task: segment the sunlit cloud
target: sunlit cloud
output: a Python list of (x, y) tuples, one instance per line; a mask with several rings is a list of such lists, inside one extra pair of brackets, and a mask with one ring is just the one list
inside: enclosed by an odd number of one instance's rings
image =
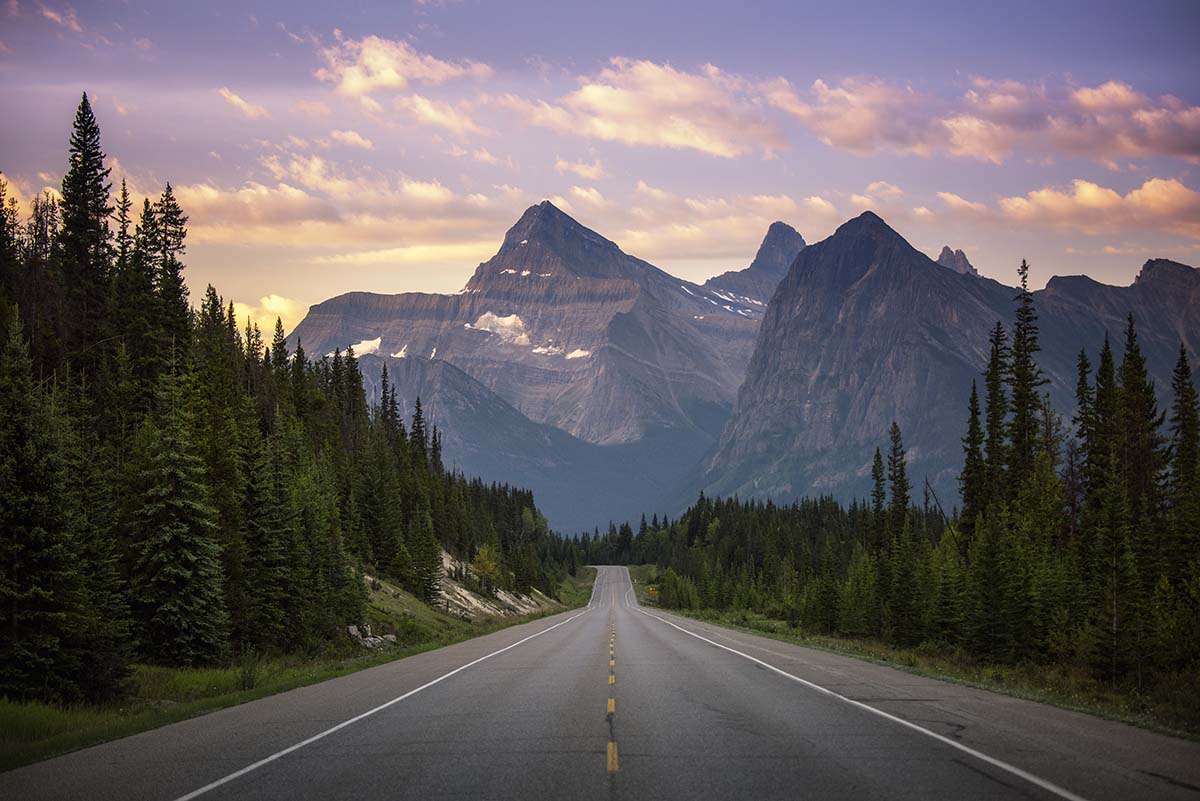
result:
[(467, 103), (451, 104), (447, 102), (432, 100), (420, 95), (415, 94), (410, 96), (398, 97), (392, 102), (394, 108), (421, 124), (443, 128), (457, 135), (472, 134), (486, 134), (490, 132), (477, 124), (471, 115), (471, 104)]
[(553, 102), (531, 100), (511, 94), (492, 99), (495, 104), (515, 112), (527, 123), (561, 133), (629, 144), (692, 150), (729, 159), (758, 149), (768, 156), (787, 146), (782, 130), (763, 115), (751, 84), (708, 63), (695, 73), (677, 69), (668, 64), (616, 57), (597, 75), (581, 78), (579, 88)]
[(1200, 193), (1187, 187), (1178, 180), (1153, 178), (1123, 195), (1116, 191), (1085, 180), (1075, 179), (1069, 188), (1042, 188), (1021, 197), (1002, 198), (998, 204), (1005, 220), (1020, 223), (1031, 223), (1079, 230), (1093, 235), (1117, 229), (1157, 230), (1200, 239)]
[(406, 42), (373, 35), (356, 40), (345, 38), (340, 31), (335, 31), (336, 44), (320, 49), (319, 54), (326, 65), (315, 72), (317, 79), (335, 84), (337, 92), (350, 96), (365, 96), (380, 90), (404, 90), (412, 83), (437, 84), (459, 77), (487, 78), (492, 74), (491, 68), (485, 64), (473, 61), (446, 61), (418, 51)]
[(250, 119), (267, 119), (271, 116), (267, 109), (262, 106), (251, 103), (247, 101), (232, 91), (227, 87), (222, 87), (216, 90), (219, 95), (231, 106), (237, 110), (244, 116)]
[(310, 118), (324, 118), (330, 116), (332, 112), (328, 105), (321, 101), (299, 100), (293, 103), (292, 108), (299, 113)]
[(259, 327), (268, 341), (274, 329), (277, 318), (282, 322), (285, 332), (289, 332), (303, 319), (309, 307), (302, 302), (275, 294), (271, 294), (259, 298), (256, 304), (234, 301), (234, 313), (240, 327), (248, 320)]
[(829, 146), (863, 155), (885, 151), (922, 156), (945, 155), (964, 157), (999, 164), (1010, 158), (1018, 147), (1045, 158), (1057, 155), (1085, 157), (1113, 166), (1117, 157), (1155, 155), (1179, 157), (1194, 162), (1200, 160), (1200, 109), (1169, 95), (1155, 100), (1116, 80), (1093, 87), (1058, 86), (976, 77), (961, 96), (947, 100), (878, 78), (847, 78), (834, 85), (818, 79), (803, 93), (781, 78), (762, 85), (768, 102), (791, 115)]
[(555, 170), (561, 175), (570, 172), (583, 178), (591, 180), (598, 180), (604, 177), (605, 173), (602, 163), (598, 159), (589, 164), (585, 162), (570, 162), (558, 157), (555, 163)]
[(374, 143), (355, 131), (351, 130), (333, 130), (330, 134), (332, 139), (345, 145), (351, 147), (368, 150), (374, 149)]
[[(38, 13), (45, 19), (78, 34), (84, 32), (78, 19), (76, 11), (71, 6), (66, 6), (60, 11), (38, 3)], [(20, 9), (16, 4), (9, 4), (10, 15), (14, 13), (14, 9)]]

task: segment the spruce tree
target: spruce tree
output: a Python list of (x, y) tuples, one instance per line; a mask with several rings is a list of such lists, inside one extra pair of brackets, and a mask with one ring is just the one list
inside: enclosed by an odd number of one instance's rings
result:
[(192, 665), (214, 661), (225, 652), (227, 619), (223, 598), (223, 582), (219, 547), (215, 539), (216, 511), (208, 504), (203, 463), (192, 444), (192, 413), (183, 387), (184, 377), (171, 370), (160, 379), (154, 416), (147, 422), (149, 451), (142, 454), (144, 494), (137, 516), (137, 539), (131, 591), (141, 630), (141, 649), (148, 658), (167, 664)]
[(75, 641), (80, 629), (81, 607), (87, 600), (70, 531), (66, 501), (66, 467), (55, 423), (43, 394), (32, 382), (32, 364), (12, 308), (0, 308), (4, 345), (0, 355), (0, 532), (0, 673), (0, 696), (76, 701), (81, 695), (80, 681), (82, 665)]
[(107, 311), (111, 265), (109, 217), (113, 210), (110, 204), (108, 178), (111, 171), (104, 163), (105, 155), (101, 149), (100, 132), (88, 98), (85, 92), (78, 107), (70, 140), (68, 168), (62, 180), (62, 229), (58, 239), (58, 255), (65, 296), (62, 321), (66, 355), (88, 378), (95, 378), (100, 361), (102, 341), (107, 337)]
[(907, 474), (906, 457), (900, 426), (893, 420), (889, 433), (890, 447), (887, 464), (888, 478), (891, 493), (889, 513), (892, 536), (896, 536), (904, 527), (911, 503), (911, 487)]
[(1168, 543), (1165, 549), (1165, 566), (1169, 580), (1178, 583), (1187, 579), (1189, 561), (1195, 558), (1200, 540), (1200, 438), (1200, 410), (1186, 349), (1181, 341), (1179, 356), (1173, 373), (1172, 384), (1173, 400), (1170, 413), (1170, 480), (1169, 487), (1171, 514)]
[(183, 277), (184, 266), (181, 259), (186, 250), (186, 224), (188, 220), (175, 198), (171, 184), (167, 183), (163, 192), (153, 208), (153, 219), (155, 223), (153, 245), (156, 258), (156, 283), (160, 304), (160, 324), (159, 333), (166, 352), (177, 357), (188, 353), (192, 326), (192, 318), (187, 287)]
[(872, 555), (878, 557), (887, 542), (887, 528), (885, 474), (883, 461), (880, 449), (876, 446), (872, 466), (872, 478), (870, 544)]
[(435, 602), (439, 593), (442, 570), (440, 545), (435, 538), (433, 524), (426, 494), (421, 490), (417, 494), (415, 507), (411, 512), (408, 529), (406, 533), (406, 546), (412, 560), (414, 577), (413, 592), (429, 604)]
[(1009, 428), (1008, 468), (1010, 475), (1021, 477), (1029, 475), (1039, 448), (1038, 422), (1040, 401), (1039, 387), (1048, 382), (1035, 360), (1039, 350), (1037, 316), (1032, 294), (1028, 287), (1028, 264), (1023, 260), (1018, 270), (1020, 281), (1020, 291), (1016, 298), (1018, 305), (1016, 312), (1008, 371), (1012, 417)]
[(1001, 322), (997, 322), (990, 337), (990, 352), (985, 374), (986, 404), (985, 435), (985, 456), (987, 471), (987, 506), (998, 504), (1006, 497), (1006, 474), (1008, 462), (1007, 419), (1009, 407), (1005, 384), (1010, 365), (1006, 331)]
[(967, 435), (963, 438), (964, 462), (959, 478), (959, 485), (962, 504), (960, 529), (963, 535), (960, 545), (965, 554), (977, 516), (985, 510), (987, 502), (987, 467), (983, 455), (984, 434), (980, 418), (980, 409), (976, 384), (972, 381), (972, 387), (968, 405)]

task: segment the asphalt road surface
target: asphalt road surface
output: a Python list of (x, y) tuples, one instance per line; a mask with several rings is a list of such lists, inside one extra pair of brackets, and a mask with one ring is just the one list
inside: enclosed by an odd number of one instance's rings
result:
[(1049, 706), (912, 675), (875, 664), (716, 627), (638, 606), (626, 569), (602, 566), (588, 607), (0, 774), (0, 799), (177, 800), (189, 799), (380, 800), (415, 798), (614, 799), (1167, 799), (1200, 798), (1200, 744)]

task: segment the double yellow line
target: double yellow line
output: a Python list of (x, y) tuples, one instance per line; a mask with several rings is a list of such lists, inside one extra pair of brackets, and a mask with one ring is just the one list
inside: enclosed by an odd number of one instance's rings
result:
[[(609, 657), (609, 674), (608, 678), (609, 690), (609, 696), (607, 700), (607, 711), (606, 715), (609, 725), (610, 738), (607, 744), (607, 770), (610, 774), (619, 771), (618, 749), (613, 730), (613, 719), (615, 715), (615, 642), (616, 632), (615, 617), (611, 617), (610, 630)], [(615, 608), (615, 593), (611, 593), (610, 598), (610, 608)]]

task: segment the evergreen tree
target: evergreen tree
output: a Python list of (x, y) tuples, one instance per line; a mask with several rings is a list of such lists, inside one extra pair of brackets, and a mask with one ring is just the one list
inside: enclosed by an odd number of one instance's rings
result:
[(1013, 338), (1008, 367), (1012, 416), (1009, 429), (1008, 469), (1011, 476), (1029, 476), (1039, 447), (1038, 424), (1040, 399), (1039, 388), (1048, 381), (1035, 361), (1039, 350), (1037, 316), (1032, 294), (1028, 287), (1028, 264), (1023, 260), (1019, 268), (1020, 288), (1013, 332)]
[(891, 492), (889, 512), (891, 531), (895, 537), (904, 527), (911, 502), (911, 487), (907, 474), (906, 457), (900, 428), (894, 420), (890, 429), (890, 447), (887, 465), (889, 483)]
[(877, 557), (883, 550), (887, 541), (887, 533), (888, 527), (886, 511), (886, 497), (884, 465), (880, 449), (876, 447), (872, 463), (871, 532), (870, 543), (872, 554)]
[(411, 515), (406, 538), (407, 549), (412, 559), (414, 577), (413, 592), (428, 603), (434, 603), (440, 590), (441, 570), (441, 549), (434, 535), (433, 522), (430, 514), (427, 496), (422, 492), (418, 492), (415, 507)]
[(57, 240), (59, 261), (65, 295), (62, 320), (67, 356), (89, 378), (96, 377), (107, 326), (106, 316), (111, 268), (109, 215), (114, 211), (109, 201), (109, 169), (104, 165), (105, 155), (101, 149), (100, 130), (85, 92), (78, 107), (70, 140), (68, 168), (62, 180), (62, 230)]
[(5, 339), (0, 356), (0, 532), (0, 610), (0, 696), (54, 700), (75, 700), (80, 696), (81, 660), (75, 641), (79, 628), (80, 609), (87, 600), (74, 551), (65, 504), (66, 486), (65, 465), (54, 421), (43, 395), (32, 382), (32, 364), (12, 309), (0, 309), (0, 327)]
[(1179, 355), (1173, 374), (1172, 383), (1173, 401), (1170, 414), (1170, 480), (1169, 489), (1171, 512), (1169, 539), (1165, 552), (1165, 565), (1169, 581), (1179, 583), (1187, 578), (1189, 561), (1195, 558), (1200, 541), (1200, 437), (1200, 410), (1186, 349), (1181, 342)]
[(186, 250), (185, 240), (187, 218), (175, 198), (172, 186), (168, 183), (153, 209), (154, 230), (150, 233), (156, 237), (152, 241), (156, 258), (156, 285), (161, 308), (159, 333), (165, 352), (185, 356), (189, 350), (192, 318), (187, 287), (183, 277), (184, 266), (181, 259)]
[(1006, 424), (1009, 408), (1005, 384), (1006, 377), (1009, 373), (1009, 351), (1007, 343), (1007, 334), (1002, 323), (997, 322), (990, 337), (990, 352), (985, 374), (986, 402), (985, 439), (985, 453), (987, 472), (987, 503), (989, 507), (1000, 502), (1006, 497), (1006, 470), (1009, 462), (1007, 437), (1008, 429)]
[(203, 463), (192, 444), (192, 418), (181, 376), (169, 371), (160, 379), (154, 417), (147, 422), (149, 450), (141, 454), (145, 492), (137, 517), (138, 536), (131, 592), (141, 627), (141, 645), (144, 655), (167, 664), (193, 665), (211, 662), (225, 652), (227, 615), (222, 596), (223, 582), (218, 545), (214, 538), (216, 511), (208, 505)]
[(960, 529), (963, 533), (963, 541), (960, 546), (965, 550), (969, 541), (977, 516), (984, 512), (987, 502), (987, 466), (983, 455), (984, 435), (980, 417), (980, 409), (976, 385), (973, 381), (968, 406), (968, 416), (967, 433), (963, 439), (964, 461), (963, 468), (959, 476), (959, 485), (962, 504)]

